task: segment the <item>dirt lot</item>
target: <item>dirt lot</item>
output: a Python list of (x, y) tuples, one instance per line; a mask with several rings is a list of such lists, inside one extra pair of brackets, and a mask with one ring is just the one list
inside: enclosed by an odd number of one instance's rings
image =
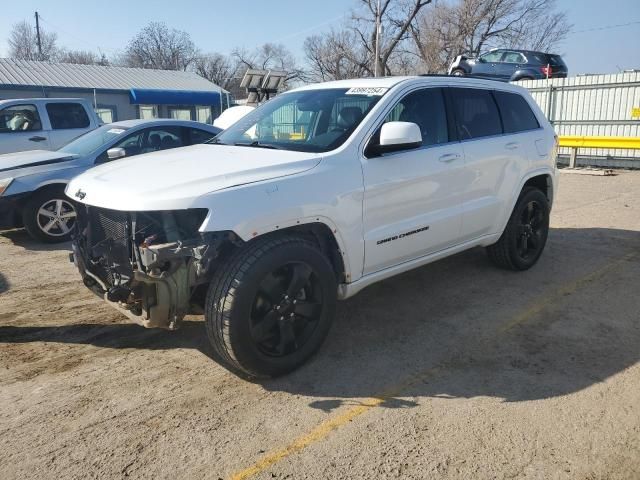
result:
[(286, 378), (254, 384), (233, 375), (212, 360), (201, 320), (195, 317), (178, 332), (151, 331), (132, 325), (86, 290), (67, 258), (67, 246), (50, 248), (33, 244), (22, 231), (0, 233), (0, 478), (298, 478), (579, 479), (640, 479), (640, 173), (622, 172), (614, 178), (563, 174), (547, 249), (539, 264), (529, 272), (517, 274), (494, 269), (479, 248), (372, 286), (354, 298), (339, 305), (337, 319), (325, 345), (311, 363)]

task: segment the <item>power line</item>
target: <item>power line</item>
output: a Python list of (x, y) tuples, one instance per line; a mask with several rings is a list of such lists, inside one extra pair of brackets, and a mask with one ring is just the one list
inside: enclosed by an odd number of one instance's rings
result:
[(106, 51), (117, 51), (117, 49), (111, 49), (109, 48), (105, 49), (98, 45), (92, 43), (80, 38), (73, 34), (65, 30), (45, 19), (39, 14), (39, 19), (44, 23), (55, 29), (56, 32), (61, 32), (74, 39), (82, 44), (92, 46), (96, 48), (99, 52)]
[(570, 34), (582, 33), (587, 32), (605, 30), (616, 28), (624, 27), (633, 25), (640, 24), (640, 21), (634, 21), (632, 22), (631, 22), (620, 24), (604, 26), (574, 31), (571, 31)]

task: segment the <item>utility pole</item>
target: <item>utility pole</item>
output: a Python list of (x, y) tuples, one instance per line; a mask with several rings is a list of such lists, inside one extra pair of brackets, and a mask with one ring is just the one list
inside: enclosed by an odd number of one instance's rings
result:
[(380, 0), (377, 0), (376, 14), (375, 25), (376, 32), (375, 33), (375, 50), (374, 77), (378, 77), (379, 71), (379, 41), (381, 21), (380, 16), (380, 12), (381, 8), (380, 4)]
[(35, 13), (36, 29), (37, 39), (38, 55), (38, 59), (41, 60), (43, 59), (42, 52), (42, 48), (40, 32), (39, 23), (39, 15), (37, 11)]

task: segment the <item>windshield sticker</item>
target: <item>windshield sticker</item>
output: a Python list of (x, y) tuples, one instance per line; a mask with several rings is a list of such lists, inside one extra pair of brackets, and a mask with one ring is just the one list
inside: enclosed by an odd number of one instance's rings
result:
[(346, 95), (358, 95), (377, 96), (381, 96), (385, 94), (389, 89), (385, 87), (354, 87), (349, 89), (346, 93)]
[(125, 130), (123, 129), (113, 128), (108, 130), (108, 133), (119, 134), (123, 133)]

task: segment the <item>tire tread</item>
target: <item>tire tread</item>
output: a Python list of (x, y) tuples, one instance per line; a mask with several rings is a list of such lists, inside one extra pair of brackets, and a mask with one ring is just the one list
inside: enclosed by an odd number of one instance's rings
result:
[(205, 306), (205, 324), (208, 337), (215, 351), (225, 363), (251, 377), (259, 376), (254, 372), (248, 369), (235, 356), (231, 342), (230, 333), (230, 313), (233, 309), (237, 290), (241, 287), (247, 274), (256, 262), (271, 250), (284, 245), (303, 244), (322, 253), (317, 244), (300, 237), (290, 236), (281, 236), (254, 240), (248, 245), (236, 251), (224, 262), (217, 269), (212, 278)]

